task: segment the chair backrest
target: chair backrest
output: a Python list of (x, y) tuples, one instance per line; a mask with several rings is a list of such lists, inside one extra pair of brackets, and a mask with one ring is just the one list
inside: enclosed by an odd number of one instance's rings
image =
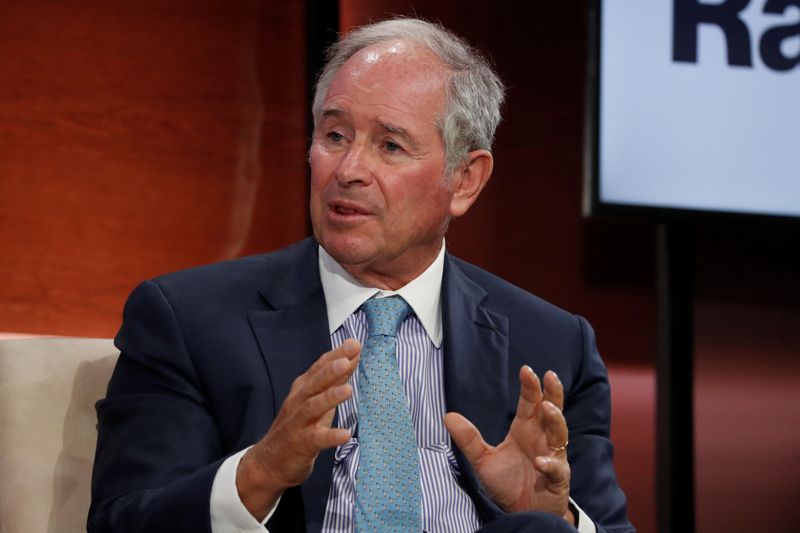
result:
[(118, 353), (110, 339), (53, 338), (0, 340), (0, 533), (60, 532), (67, 533), (85, 531), (90, 495), (90, 481), (96, 441), (96, 419), (94, 403), (104, 396)]

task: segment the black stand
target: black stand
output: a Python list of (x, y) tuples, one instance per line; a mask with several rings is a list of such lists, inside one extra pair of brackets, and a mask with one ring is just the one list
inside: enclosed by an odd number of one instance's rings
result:
[(693, 228), (671, 223), (659, 225), (657, 236), (659, 323), (659, 348), (657, 368), (657, 479), (658, 533), (694, 533), (695, 527), (693, 406), (694, 300), (695, 238)]

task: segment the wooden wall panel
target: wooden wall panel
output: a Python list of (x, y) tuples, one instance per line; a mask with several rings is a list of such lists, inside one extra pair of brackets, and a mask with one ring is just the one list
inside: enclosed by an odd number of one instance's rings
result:
[(302, 2), (165, 0), (103, 2), (30, 0), (0, 3), (0, 207), (0, 331), (111, 336), (117, 328), (123, 299), (138, 281), (163, 272), (278, 247), (306, 235), (306, 215), (304, 24)]

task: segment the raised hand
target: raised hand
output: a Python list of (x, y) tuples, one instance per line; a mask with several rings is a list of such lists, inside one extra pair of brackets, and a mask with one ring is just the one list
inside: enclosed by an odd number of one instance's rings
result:
[(471, 463), (482, 485), (491, 499), (507, 512), (535, 511), (547, 511), (566, 518), (570, 522), (574, 521), (568, 507), (570, 472), (566, 451), (568, 432), (565, 419), (561, 411), (563, 407), (563, 388), (556, 374), (550, 370), (544, 375), (544, 392), (539, 379), (530, 367), (524, 366), (520, 371), (521, 390), (516, 414), (505, 440), (495, 448), (487, 444), (476, 427), (459, 413), (448, 413), (445, 417), (445, 424), (452, 438)]
[(346, 443), (350, 437), (350, 430), (331, 427), (336, 406), (351, 396), (353, 390), (347, 381), (358, 365), (361, 346), (356, 340), (349, 339), (336, 348), (324, 354), (303, 374), (295, 380), (275, 420), (264, 437), (246, 452), (239, 464), (236, 483), (241, 501), (252, 515), (259, 520), (264, 518), (285, 489), (301, 484), (310, 475), (315, 461), (320, 451)]

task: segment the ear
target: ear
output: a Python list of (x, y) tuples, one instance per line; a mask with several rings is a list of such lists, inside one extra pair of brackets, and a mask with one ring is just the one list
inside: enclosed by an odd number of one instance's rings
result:
[(478, 197), (491, 176), (493, 167), (493, 155), (487, 150), (475, 150), (468, 154), (467, 163), (454, 172), (452, 177), (453, 189), (453, 196), (451, 200), (450, 212), (452, 216), (457, 217), (464, 215)]

